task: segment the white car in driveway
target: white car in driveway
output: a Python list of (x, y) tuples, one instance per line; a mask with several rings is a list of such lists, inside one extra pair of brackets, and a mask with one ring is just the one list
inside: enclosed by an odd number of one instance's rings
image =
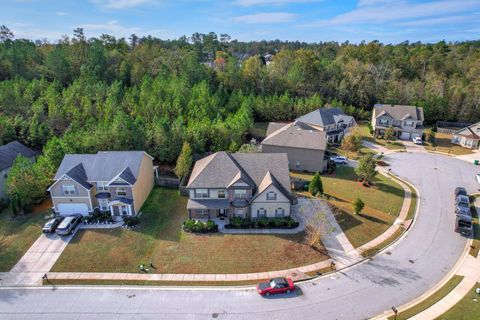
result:
[(421, 145), (423, 144), (422, 139), (421, 137), (413, 137), (412, 142), (413, 140), (414, 144)]
[(480, 174), (476, 174), (476, 180), (480, 185)]
[(335, 162), (335, 164), (341, 164), (345, 165), (348, 164), (348, 159), (346, 157), (342, 156), (334, 156), (336, 157), (332, 157), (331, 160)]

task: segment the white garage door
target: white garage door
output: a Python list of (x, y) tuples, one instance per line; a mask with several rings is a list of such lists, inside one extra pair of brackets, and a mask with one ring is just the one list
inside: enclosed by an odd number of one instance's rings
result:
[(86, 204), (58, 204), (57, 208), (61, 216), (67, 216), (77, 214), (82, 214), (83, 216), (87, 216), (88, 214), (88, 208)]
[(408, 132), (402, 132), (400, 136), (400, 139), (403, 140), (409, 140), (410, 138), (410, 133)]

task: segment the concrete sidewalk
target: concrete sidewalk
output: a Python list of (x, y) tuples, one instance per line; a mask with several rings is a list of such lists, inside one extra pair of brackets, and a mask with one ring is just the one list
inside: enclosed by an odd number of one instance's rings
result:
[(41, 285), (42, 276), (51, 269), (75, 233), (65, 237), (61, 237), (55, 234), (42, 234), (9, 272), (3, 273), (1, 284), (3, 286), (22, 286)]

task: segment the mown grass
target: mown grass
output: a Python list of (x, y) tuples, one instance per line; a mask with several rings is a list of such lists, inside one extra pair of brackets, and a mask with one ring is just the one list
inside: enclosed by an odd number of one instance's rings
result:
[(474, 152), (471, 150), (452, 143), (451, 144), (452, 134), (440, 133), (436, 132), (434, 142), (425, 144), (425, 149), (431, 151), (435, 151), (455, 155), (466, 155), (471, 154)]
[(361, 124), (363, 125), (358, 125), (357, 130), (358, 134), (360, 135), (363, 140), (383, 146), (391, 150), (405, 150), (405, 145), (400, 141), (387, 141), (383, 139), (375, 139), (370, 132), (366, 124)]
[(395, 241), (402, 235), (405, 230), (403, 227), (398, 227), (400, 228), (387, 239), (378, 245), (362, 252), (362, 256), (367, 258), (376, 255), (377, 253), (385, 248), (391, 244)]
[[(337, 208), (334, 213), (338, 223), (354, 247), (358, 247), (366, 243), (375, 238), (387, 230), (393, 223), (398, 216), (404, 200), (404, 192), (402, 187), (391, 179), (379, 174), (374, 179), (372, 186), (368, 187), (363, 186), (359, 181), (352, 167), (342, 166), (338, 166), (335, 175), (325, 175), (321, 178), (323, 183), (324, 191), (327, 195), (331, 196), (329, 202)], [(360, 198), (365, 203), (365, 207), (360, 215), (353, 214), (353, 202), (356, 198)], [(304, 173), (292, 173), (292, 176), (310, 181), (313, 175)]]
[[(387, 319), (392, 320), (401, 320), (408, 319), (427, 309), (439, 301), (447, 295), (462, 281), (464, 277), (462, 276), (455, 275), (443, 286), (439, 289), (433, 294), (423, 301), (418, 304), (413, 306), (410, 308), (399, 313), (396, 318), (392, 316)], [(453, 319), (458, 319), (456, 318), (450, 318)]]
[(319, 250), (312, 249), (306, 242), (304, 233), (292, 235), (228, 235), (219, 233), (213, 234), (190, 234), (182, 231), (181, 226), (187, 215), (186, 205), (187, 198), (179, 196), (178, 191), (155, 187), (142, 210), (141, 225), (139, 229), (133, 230), (119, 228), (111, 230), (79, 230), (52, 269), (55, 272), (138, 272), (138, 266), (143, 263), (149, 265), (151, 261), (155, 267), (151, 272), (158, 273), (221, 273), (245, 273), (287, 269), (318, 262), (329, 258), (321, 245)]
[(467, 295), (463, 298), (452, 308), (441, 316), (436, 319), (440, 320), (475, 320), (480, 319), (480, 295), (476, 292), (476, 288), (480, 288), (480, 282), (473, 287)]
[(10, 270), (25, 253), (41, 234), (41, 229), (45, 222), (46, 210), (49, 206), (50, 202), (47, 201), (45, 205), (36, 206), (33, 213), (27, 213), (23, 215), (14, 217), (10, 209), (6, 209), (0, 213), (0, 272), (6, 272)]
[(477, 257), (480, 250), (480, 228), (479, 217), (478, 213), (474, 204), (475, 200), (478, 196), (471, 196), (470, 199), (471, 205), (470, 207), (473, 219), (473, 231), (474, 231), (472, 244), (469, 253), (471, 255), (474, 257)]

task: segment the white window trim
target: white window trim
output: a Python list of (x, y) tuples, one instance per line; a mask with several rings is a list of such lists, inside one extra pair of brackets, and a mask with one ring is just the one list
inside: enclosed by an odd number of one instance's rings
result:
[(277, 200), (277, 194), (273, 191), (269, 191), (268, 193), (267, 191), (266, 198), (268, 200), (272, 200), (270, 201)]
[(108, 191), (108, 182), (100, 181), (101, 182), (96, 182), (96, 187), (97, 191)]
[(72, 196), (76, 195), (75, 185), (63, 185), (62, 187), (63, 195), (66, 196)]
[[(117, 187), (116, 192), (117, 196), (127, 196), (127, 191), (126, 187)], [(123, 192), (122, 193), (124, 192), (126, 194), (120, 194), (119, 191)]]
[[(259, 208), (257, 211), (257, 215), (259, 218), (264, 217), (268, 216), (267, 215), (267, 210), (263, 208)], [(262, 212), (264, 213), (261, 213)]]
[[(285, 217), (285, 209), (283, 208), (277, 208), (275, 211), (275, 217)], [(279, 213), (280, 212), (283, 214), (279, 215)]]
[(199, 189), (195, 189), (194, 192), (195, 198), (198, 198), (205, 199), (209, 198), (209, 190), (204, 188), (197, 188)]
[[(220, 199), (225, 199), (226, 197), (226, 191), (224, 190), (219, 190), (217, 194), (217, 197)], [(220, 194), (224, 195), (221, 197)]]

